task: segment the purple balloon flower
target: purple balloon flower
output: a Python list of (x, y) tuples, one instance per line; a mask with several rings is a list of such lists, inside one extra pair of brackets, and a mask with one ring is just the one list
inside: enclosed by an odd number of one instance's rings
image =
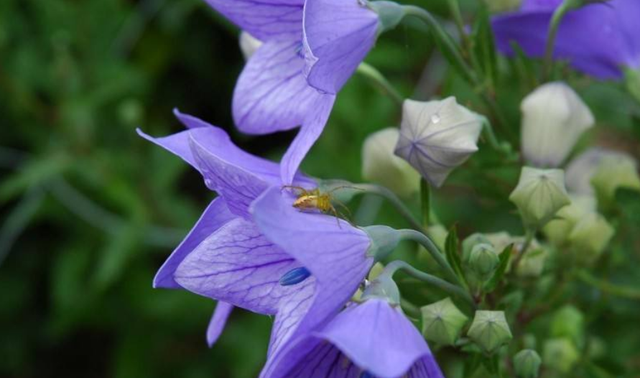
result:
[(440, 378), (444, 377), (422, 335), (405, 316), (400, 309), (389, 304), (385, 299), (371, 299), (361, 304), (350, 306), (339, 314), (323, 328), (298, 341), (279, 362), (278, 367), (267, 377), (272, 378), (325, 378), (356, 378), (367, 377), (390, 378)]
[[(554, 50), (554, 58), (567, 60), (574, 68), (592, 76), (604, 79), (618, 79), (622, 77), (624, 67), (636, 68), (640, 67), (640, 30), (640, 2), (636, 0), (614, 0), (605, 3), (589, 5), (566, 14), (559, 27)], [(519, 12), (499, 16), (494, 18), (492, 23), (498, 48), (507, 55), (514, 54), (510, 43), (517, 42), (528, 55), (536, 57), (544, 56), (549, 24), (552, 14), (562, 0), (525, 0)]]
[[(176, 112), (177, 117), (190, 129), (164, 138), (152, 138), (140, 132), (142, 136), (181, 157), (201, 172), (208, 187), (219, 194), (183, 242), (172, 254), (159, 271), (154, 281), (154, 287), (182, 288), (220, 301), (208, 329), (207, 336), (210, 345), (218, 338), (233, 305), (258, 313), (276, 316), (269, 350), (270, 355), (295, 334), (304, 334), (335, 314), (350, 298), (372, 265), (372, 259), (366, 255), (371, 241), (364, 232), (336, 218), (316, 213), (302, 213), (292, 206), (294, 198), (282, 191), (278, 165), (246, 153), (233, 144), (224, 131), (194, 118)], [(302, 267), (311, 272), (311, 276), (296, 285), (282, 286), (279, 281), (284, 274)], [(295, 175), (294, 184), (308, 188), (315, 187), (315, 182), (301, 175)]]
[[(258, 2), (251, 0), (206, 0), (210, 5), (241, 28), (264, 43), (251, 57), (239, 78), (233, 95), (233, 114), (236, 125), (241, 131), (251, 134), (266, 134), (301, 126), (300, 131), (283, 157), (281, 168), (282, 181), (290, 184), (303, 158), (320, 135), (328, 119), (337, 93), (362, 60), (374, 43), (377, 29), (377, 15), (357, 0), (266, 0)], [(305, 74), (309, 76), (308, 83)]]

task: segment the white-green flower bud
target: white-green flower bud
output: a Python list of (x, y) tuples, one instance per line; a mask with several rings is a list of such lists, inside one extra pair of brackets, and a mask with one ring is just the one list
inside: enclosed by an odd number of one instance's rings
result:
[(420, 174), (404, 160), (393, 154), (394, 150), (399, 138), (399, 132), (397, 128), (387, 128), (369, 135), (364, 142), (362, 150), (362, 175), (364, 179), (385, 186), (399, 196), (406, 197), (418, 192), (420, 183)]
[(601, 214), (593, 213), (586, 216), (576, 224), (569, 235), (568, 240), (572, 248), (576, 253), (577, 258), (586, 263), (592, 263), (600, 256), (607, 246), (616, 231), (613, 228)]
[(466, 161), (470, 155), (478, 150), (477, 143), (482, 127), (482, 119), (476, 114), (457, 104), (455, 97), (449, 97), (443, 100), (424, 102), (409, 100), (404, 100), (403, 113), (399, 140), (394, 153), (409, 162), (433, 186), (440, 187), (452, 170)]
[(442, 300), (421, 308), (422, 318), (422, 333), (426, 339), (444, 345), (453, 345), (458, 338), (463, 327), (467, 323), (468, 319), (455, 305), (448, 297)]
[(566, 188), (569, 192), (577, 194), (592, 195), (595, 193), (591, 183), (593, 176), (603, 159), (609, 157), (616, 157), (622, 159), (628, 159), (635, 164), (635, 160), (629, 155), (622, 152), (595, 147), (587, 150), (570, 161), (566, 168), (565, 175)]
[(494, 13), (505, 12), (518, 9), (522, 1), (523, 0), (482, 0), (487, 6), (490, 11)]
[(479, 244), (491, 244), (490, 240), (483, 234), (479, 233), (475, 233), (470, 235), (462, 241), (461, 245), (462, 249), (462, 258), (463, 262), (468, 263), (470, 258), (473, 247)]
[(638, 167), (635, 161), (622, 155), (616, 156), (608, 156), (603, 158), (598, 165), (591, 180), (593, 186), (600, 205), (605, 208), (611, 206), (615, 200), (615, 193), (618, 188), (624, 188), (640, 190), (640, 178), (637, 171)]
[(531, 228), (537, 228), (541, 227), (551, 220), (560, 209), (570, 203), (569, 198), (564, 185), (564, 175), (562, 170), (558, 169), (550, 169), (546, 170), (527, 167), (523, 167), (518, 185), (511, 194), (509, 199), (517, 206), (526, 227)]
[(490, 278), (497, 267), (499, 263), (499, 259), (498, 254), (495, 250), (492, 245), (483, 243), (474, 246), (471, 251), (469, 261), (470, 267), (477, 275), (480, 280), (485, 281)]
[(504, 231), (500, 232), (483, 234), (493, 246), (500, 255), (508, 245), (514, 243), (514, 238), (507, 232)]
[(542, 360), (536, 351), (531, 349), (524, 349), (519, 352), (514, 356), (513, 361), (514, 369), (517, 377), (522, 378), (537, 378)]
[(531, 164), (538, 167), (557, 167), (564, 161), (571, 151), (581, 134), (594, 125), (594, 117), (589, 109), (571, 87), (562, 82), (552, 82), (541, 86), (524, 98), (521, 104), (522, 118), (522, 128), (521, 141), (522, 151), (526, 161)]
[(539, 277), (542, 273), (544, 269), (545, 264), (548, 253), (546, 249), (539, 247), (535, 248), (530, 248), (522, 258), (518, 266), (517, 267), (516, 274), (521, 277)]
[(566, 305), (555, 312), (551, 321), (550, 331), (552, 337), (566, 337), (572, 340), (576, 343), (581, 343), (584, 335), (584, 315), (575, 307), (571, 305)]
[(543, 350), (543, 359), (544, 365), (561, 373), (566, 373), (570, 372), (572, 368), (579, 358), (579, 353), (574, 344), (569, 338), (555, 338), (546, 341)]
[(544, 226), (542, 230), (544, 234), (551, 243), (557, 246), (563, 245), (566, 241), (570, 233), (576, 224), (587, 215), (596, 212), (597, 204), (594, 196), (584, 195), (570, 195), (571, 203), (559, 210), (555, 217)]
[(245, 31), (241, 31), (239, 39), (239, 43), (240, 49), (246, 61), (262, 46), (263, 42), (259, 40), (247, 32)]
[(512, 339), (512, 335), (503, 311), (488, 311), (480, 310), (475, 312), (474, 320), (468, 332), (468, 336), (487, 353), (493, 353), (503, 345)]

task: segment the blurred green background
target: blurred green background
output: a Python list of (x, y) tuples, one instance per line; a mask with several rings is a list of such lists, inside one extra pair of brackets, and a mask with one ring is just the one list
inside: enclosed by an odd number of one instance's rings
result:
[[(234, 130), (230, 112), (232, 90), (244, 62), (237, 43), (238, 31), (199, 0), (1, 0), (0, 5), (0, 316), (0, 377), (196, 377), (237, 378), (256, 377), (265, 357), (271, 319), (236, 310), (217, 347), (206, 348), (205, 331), (214, 302), (183, 291), (153, 290), (150, 285), (155, 272), (199, 216), (214, 194), (206, 190), (199, 175), (177, 158), (136, 136), (136, 126), (157, 137), (182, 130), (172, 113), (174, 107), (228, 130), (236, 143), (252, 153), (278, 160), (296, 131), (261, 137), (242, 136)], [(341, 92), (327, 129), (304, 163), (303, 170), (316, 177), (360, 180), (360, 147), (368, 133), (399, 123), (399, 108), (362, 77), (355, 76)], [(475, 231), (520, 231), (514, 210), (503, 201), (517, 179), (518, 167), (503, 167), (499, 156), (489, 151), (452, 177), (446, 190), (437, 193), (439, 214), (446, 226), (458, 220), (463, 235)], [(440, 55), (434, 55), (432, 41), (419, 26), (408, 23), (383, 36), (366, 61), (382, 71), (403, 94), (421, 100), (437, 95), (456, 94), (461, 102), (482, 112), (474, 92), (448, 71)], [(623, 147), (637, 153), (637, 105), (622, 101), (620, 86), (602, 86), (577, 78), (577, 85), (598, 116), (604, 112), (614, 125), (607, 139), (615, 145), (632, 137)], [(519, 71), (509, 68), (500, 102), (505, 107), (512, 131), (518, 130), (518, 103), (534, 84), (508, 85)], [(443, 0), (427, 5), (435, 13), (447, 15)], [(464, 4), (465, 15), (472, 15), (478, 5), (473, 0)], [(400, 220), (388, 215), (378, 220), (401, 225)], [(638, 310), (623, 308), (630, 317)]]

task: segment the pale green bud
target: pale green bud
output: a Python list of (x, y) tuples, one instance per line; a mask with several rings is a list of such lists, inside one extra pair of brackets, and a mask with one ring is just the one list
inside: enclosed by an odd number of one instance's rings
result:
[(469, 262), (470, 257), (473, 247), (479, 244), (491, 244), (488, 238), (483, 234), (475, 233), (470, 235), (462, 241), (461, 245), (462, 251), (462, 259), (465, 263)]
[(262, 46), (263, 42), (259, 40), (247, 32), (245, 31), (241, 31), (239, 39), (239, 43), (240, 49), (246, 61)]
[(494, 247), (496, 251), (500, 254), (504, 251), (506, 247), (514, 242), (514, 238), (507, 232), (502, 231), (502, 232), (491, 233), (483, 234)]
[(481, 280), (485, 281), (491, 277), (499, 263), (499, 259), (498, 254), (491, 244), (482, 243), (474, 246), (471, 251), (469, 261), (470, 267), (478, 276)]
[(487, 6), (490, 11), (496, 13), (501, 12), (505, 12), (518, 9), (522, 1), (523, 0), (482, 0)]
[(543, 358), (544, 365), (557, 371), (565, 374), (570, 372), (572, 368), (579, 358), (579, 353), (574, 344), (569, 338), (556, 338), (548, 340), (544, 343)]
[(584, 315), (575, 307), (571, 305), (566, 305), (555, 312), (552, 319), (550, 329), (552, 337), (564, 337), (569, 338), (578, 344), (582, 341), (584, 333)]
[(640, 178), (638, 175), (636, 162), (631, 158), (621, 155), (615, 156), (608, 156), (602, 159), (597, 168), (591, 180), (593, 186), (599, 203), (603, 207), (609, 207), (615, 202), (615, 193), (618, 188), (624, 188), (640, 190)]
[(463, 327), (467, 323), (468, 319), (455, 305), (449, 297), (442, 300), (421, 308), (422, 318), (422, 333), (426, 339), (444, 345), (453, 345), (458, 338)]
[(543, 272), (548, 253), (546, 249), (539, 247), (535, 248), (530, 248), (522, 258), (517, 268), (516, 274), (521, 277), (539, 277)]
[(607, 158), (612, 157), (620, 159), (627, 159), (635, 164), (635, 159), (631, 156), (625, 153), (619, 151), (606, 149), (598, 147), (592, 147), (583, 152), (571, 160), (566, 168), (565, 175), (565, 182), (567, 190), (572, 193), (588, 195), (594, 195), (595, 193), (592, 186), (591, 181), (597, 169), (602, 161)]
[(562, 82), (552, 82), (541, 86), (524, 98), (521, 104), (522, 120), (521, 147), (526, 162), (538, 167), (557, 167), (564, 161), (583, 132), (594, 125), (594, 117), (589, 109), (571, 87)]
[(564, 185), (564, 175), (562, 170), (558, 169), (552, 169), (546, 170), (527, 167), (523, 167), (518, 185), (511, 194), (509, 199), (517, 206), (526, 227), (531, 228), (537, 228), (542, 226), (552, 219), (559, 210), (570, 203), (569, 198)]
[(513, 362), (516, 375), (520, 378), (537, 378), (542, 360), (536, 351), (531, 349), (524, 349), (516, 354), (513, 359)]
[(362, 175), (364, 179), (377, 183), (386, 187), (399, 196), (406, 197), (418, 192), (420, 183), (420, 174), (407, 162), (394, 154), (394, 150), (399, 138), (399, 132), (397, 128), (387, 128), (369, 135), (364, 142), (362, 150)]
[(578, 258), (584, 262), (591, 263), (599, 257), (608, 245), (615, 232), (613, 228), (602, 215), (595, 213), (587, 215), (577, 223), (569, 235), (568, 240), (572, 248), (576, 253)]
[(475, 314), (472, 324), (468, 332), (468, 336), (486, 352), (491, 353), (497, 350), (501, 346), (512, 339), (512, 335), (503, 311), (491, 311), (477, 310)]
[(597, 205), (595, 197), (587, 195), (570, 195), (571, 203), (559, 210), (555, 217), (544, 226), (542, 230), (544, 234), (551, 243), (557, 246), (563, 245), (566, 241), (570, 233), (576, 224), (587, 215), (596, 212)]

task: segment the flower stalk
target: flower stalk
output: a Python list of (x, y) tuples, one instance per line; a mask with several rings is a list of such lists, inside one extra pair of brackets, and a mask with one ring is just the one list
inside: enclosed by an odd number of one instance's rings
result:
[(400, 107), (403, 105), (404, 98), (391, 84), (384, 76), (383, 74), (374, 67), (368, 64), (363, 62), (357, 68), (356, 72), (366, 78), (376, 86), (379, 88)]

